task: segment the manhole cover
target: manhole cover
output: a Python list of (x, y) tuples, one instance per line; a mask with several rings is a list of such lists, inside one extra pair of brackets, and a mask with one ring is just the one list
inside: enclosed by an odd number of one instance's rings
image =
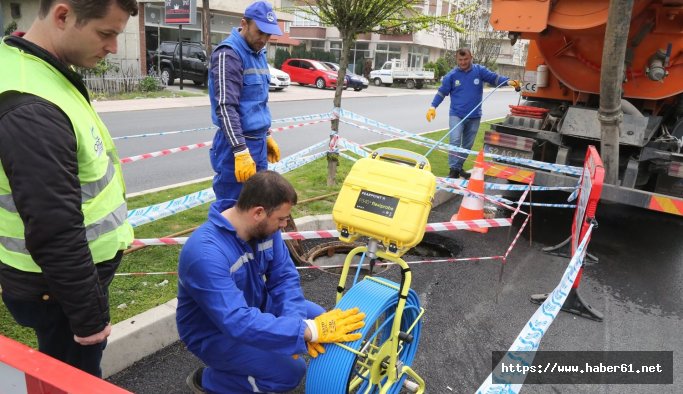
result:
[[(343, 264), (349, 252), (356, 247), (364, 245), (363, 243), (349, 244), (339, 241), (334, 241), (320, 244), (307, 251), (307, 262), (312, 265), (322, 268), (323, 271), (337, 275), (341, 274)], [(434, 233), (426, 233), (420, 243), (406, 252), (403, 257), (407, 261), (418, 259), (443, 258), (450, 258), (457, 257), (462, 248), (456, 240)], [(358, 254), (352, 259), (349, 271), (349, 275), (355, 275), (356, 269), (362, 254)], [(366, 275), (370, 272), (367, 266), (370, 260), (366, 257), (363, 268), (361, 268), (361, 275)], [(386, 270), (391, 265), (375, 266), (373, 273), (377, 274)], [(381, 258), (376, 261), (379, 264), (384, 262)]]

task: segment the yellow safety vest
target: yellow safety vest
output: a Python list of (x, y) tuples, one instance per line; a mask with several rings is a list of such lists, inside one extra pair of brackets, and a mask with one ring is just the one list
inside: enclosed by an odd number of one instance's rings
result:
[[(0, 79), (0, 92), (15, 91), (31, 94), (43, 98), (60, 108), (69, 118), (74, 128), (77, 146), (78, 176), (81, 188), (81, 206), (87, 238), (93, 261), (97, 263), (109, 260), (120, 250), (127, 248), (133, 240), (133, 229), (127, 221), (127, 208), (125, 200), (125, 186), (118, 156), (114, 144), (106, 127), (88, 101), (62, 73), (41, 59), (9, 45), (2, 40), (0, 44), (0, 69), (3, 75)], [(17, 211), (7, 176), (0, 165), (0, 261), (19, 270), (29, 272), (42, 272), (25, 247), (24, 225)]]

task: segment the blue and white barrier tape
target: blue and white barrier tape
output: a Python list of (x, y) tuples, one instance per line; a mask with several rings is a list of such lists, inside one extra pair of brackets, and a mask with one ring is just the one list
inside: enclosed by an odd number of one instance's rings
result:
[(273, 164), (269, 164), (269, 169), (277, 172), (281, 174), (284, 174), (304, 165), (323, 157), (326, 156), (327, 152), (323, 151), (308, 156), (302, 157), (290, 157), (277, 163)]
[[(551, 171), (559, 172), (577, 176), (581, 175), (583, 168), (549, 163), (526, 159), (515, 158), (492, 154), (486, 154), (486, 157), (490, 157), (499, 160), (515, 164), (519, 164)], [(414, 136), (413, 138), (423, 141), (428, 140), (434, 143), (438, 142), (433, 140), (399, 129), (354, 113), (340, 108), (340, 115), (341, 117), (378, 127), (400, 134)], [(464, 153), (477, 155), (477, 152), (445, 144), (440, 144), (444, 146), (448, 146), (448, 150)]]
[(345, 149), (359, 156), (364, 157), (368, 157), (370, 153), (366, 150), (359, 144), (350, 141), (344, 138), (339, 138), (338, 142), (338, 146), (340, 146)]
[[(212, 188), (208, 188), (173, 200), (142, 208), (135, 209), (128, 212), (128, 219), (130, 224), (134, 227), (153, 222), (160, 219), (185, 211), (216, 199)], [(280, 173), (285, 173), (325, 156), (326, 152), (322, 151), (306, 157), (301, 157), (305, 154), (316, 148), (320, 148), (326, 144), (326, 140), (287, 157), (274, 165), (269, 164), (269, 168)]]
[(328, 112), (329, 113), (316, 114), (310, 115), (296, 116), (287, 118), (277, 119), (272, 120), (271, 123), (272, 124), (288, 123), (295, 122), (313, 120), (328, 120), (333, 118), (332, 114)]
[(343, 152), (341, 152), (339, 153), (340, 157), (347, 159), (353, 162), (357, 161), (358, 159), (355, 157), (349, 155)]
[(142, 208), (132, 210), (128, 212), (128, 220), (131, 225), (135, 227), (161, 219), (172, 215), (195, 207), (211, 201), (215, 200), (215, 194), (211, 187), (198, 192), (165, 202)]
[[(583, 262), (594, 224), (591, 223), (589, 227), (556, 288), (550, 293), (548, 297), (532, 316), (524, 327), (508, 350), (508, 352), (531, 351), (537, 350), (543, 337), (561, 309), (569, 293)], [(522, 384), (494, 384), (491, 373), (477, 390), (477, 394), (517, 393), (521, 390)], [(524, 359), (518, 361), (525, 363)]]
[(142, 138), (156, 136), (160, 136), (176, 134), (198, 131), (216, 130), (215, 126), (210, 126), (212, 127), (207, 127), (181, 130), (165, 132), (151, 133), (147, 133), (134, 135), (115, 137), (112, 138), (112, 140), (121, 140), (138, 138)]

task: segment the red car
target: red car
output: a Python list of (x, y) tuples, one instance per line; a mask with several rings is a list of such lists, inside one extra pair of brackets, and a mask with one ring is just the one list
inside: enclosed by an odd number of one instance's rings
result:
[(292, 82), (298, 83), (301, 85), (314, 85), (321, 89), (328, 87), (336, 87), (337, 81), (337, 72), (332, 70), (318, 61), (314, 60), (289, 58), (281, 65), (281, 70), (289, 74)]

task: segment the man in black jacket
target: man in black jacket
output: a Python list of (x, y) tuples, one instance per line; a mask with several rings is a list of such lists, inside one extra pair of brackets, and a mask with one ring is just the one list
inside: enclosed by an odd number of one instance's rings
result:
[(4, 303), (17, 322), (35, 330), (40, 351), (97, 376), (101, 376), (100, 362), (111, 328), (109, 321), (108, 287), (121, 260), (122, 252), (132, 241), (132, 228), (127, 222), (123, 179), (117, 154), (109, 133), (90, 104), (87, 90), (77, 74), (70, 70), (69, 66), (92, 67), (109, 53), (117, 51), (117, 37), (123, 30), (130, 16), (137, 16), (138, 6), (136, 0), (40, 0), (38, 17), (23, 37), (5, 37), (0, 44), (0, 126), (0, 284)]

